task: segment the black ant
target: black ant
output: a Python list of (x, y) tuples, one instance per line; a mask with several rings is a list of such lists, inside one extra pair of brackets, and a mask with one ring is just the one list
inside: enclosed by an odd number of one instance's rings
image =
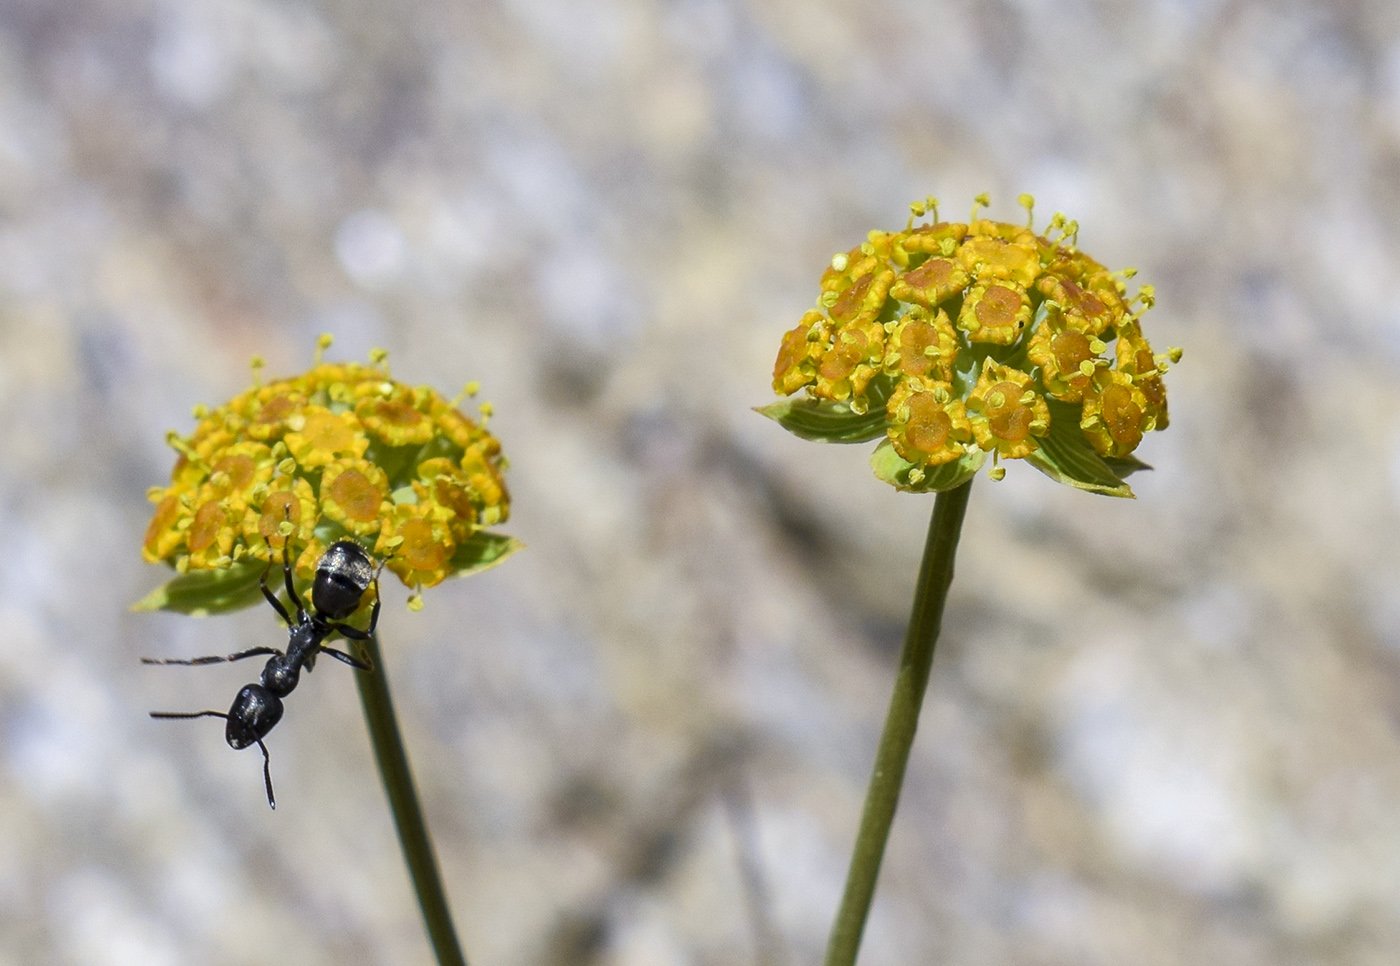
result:
[[(235, 661), (254, 656), (270, 655), (258, 682), (244, 686), (238, 693), (227, 713), (210, 710), (198, 712), (150, 712), (151, 718), (183, 718), (218, 717), (226, 720), (225, 741), (237, 751), (256, 743), (264, 755), (264, 777), (269, 806), (275, 809), (268, 751), (262, 740), (279, 721), (284, 711), (282, 700), (296, 688), (302, 667), (311, 673), (316, 656), (323, 652), (360, 671), (371, 671), (371, 665), (342, 651), (323, 645), (323, 641), (334, 632), (355, 640), (368, 640), (375, 631), (379, 614), (378, 572), (366, 551), (353, 541), (343, 540), (332, 544), (319, 560), (310, 596), (312, 608), (309, 612), (295, 589), (285, 542), (283, 548), (283, 572), (288, 597), (297, 610), (295, 622), (265, 582), (271, 563), (258, 580), (263, 594), (290, 629), (286, 653), (270, 647), (257, 647), (225, 656), (208, 656), (191, 659), (140, 659), (145, 664), (196, 666)], [(376, 593), (367, 630), (363, 631), (342, 622), (357, 610), (364, 593), (373, 585)]]

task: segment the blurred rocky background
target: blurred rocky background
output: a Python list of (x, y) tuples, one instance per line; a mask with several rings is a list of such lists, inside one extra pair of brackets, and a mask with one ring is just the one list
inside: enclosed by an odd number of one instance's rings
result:
[(418, 615), (393, 591), (380, 628), (419, 780), (471, 961), (482, 966), (797, 966), (818, 961), (853, 839), (932, 499), (893, 493), (866, 468), (868, 448), (804, 444), (758, 416), (780, 336), (814, 300), (823, 265), (874, 227), (902, 227), (910, 200), (935, 193), (956, 220), (988, 189), (995, 217), (1018, 220), (1017, 192), (1079, 219), (1084, 249), (1158, 287), (1148, 335), (1187, 354), (1170, 376), (1173, 428), (1147, 438), (1133, 502), (1059, 488), (1022, 464), (975, 484), (946, 626), (862, 966), (1382, 965), (1400, 950), (1400, 10), (1390, 2), (762, 0), (417, 0), (5, 0), (0, 5), (0, 964), (429, 964), (348, 669), (326, 665), (296, 693), (269, 744), (281, 808), (267, 811), (256, 752), (232, 753), (217, 721), (152, 722), (146, 711), (224, 708), (256, 667), (142, 668), (139, 656), (191, 656), (286, 641), (267, 607), (204, 621), (125, 610), (166, 576), (139, 560), (149, 487), (168, 478), (165, 432), (246, 386), (254, 353), (278, 376), (306, 368), (318, 332), (335, 334), (334, 359), (387, 347), (396, 378), (446, 391), (479, 379), (512, 464), (513, 532), (530, 546), (493, 572), (430, 590)]

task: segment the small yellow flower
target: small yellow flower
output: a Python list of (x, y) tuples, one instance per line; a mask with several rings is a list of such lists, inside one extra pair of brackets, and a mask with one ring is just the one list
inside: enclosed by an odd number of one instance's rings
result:
[(1131, 453), (1141, 441), (1144, 432), (1152, 428), (1153, 420), (1148, 401), (1141, 389), (1134, 385), (1132, 378), (1124, 372), (1104, 370), (1097, 375), (1093, 389), (1085, 395), (1081, 427), (1098, 453), (1103, 456), (1121, 457)]
[(1145, 410), (1152, 422), (1148, 428), (1158, 430), (1167, 428), (1169, 422), (1166, 391), (1161, 375), (1164, 364), (1153, 355), (1151, 347), (1136, 322), (1126, 322), (1119, 328), (1116, 349), (1118, 370), (1129, 375), (1146, 400)]
[(487, 556), (453, 562), (454, 549), (509, 516), (509, 494), (504, 483), (505, 462), (495, 437), (431, 388), (406, 386), (391, 379), (378, 353), (374, 365), (320, 362), (303, 374), (255, 386), (214, 410), (197, 407), (194, 433), (169, 439), (178, 454), (169, 485), (149, 492), (154, 509), (141, 549), (145, 560), (173, 565), (183, 574), (225, 570), (244, 560), (276, 564), (285, 552), (302, 578), (310, 579), (321, 554), (334, 541), (348, 538), (393, 551), (400, 561), (393, 570), (414, 587), (435, 584), (454, 571), (488, 566), (517, 545), (505, 537), (488, 533), (474, 543)]
[(969, 228), (969, 236), (959, 250), (959, 260), (970, 277), (980, 281), (1001, 280), (1013, 283), (1012, 287), (1023, 290), (1030, 286), (1041, 273), (1042, 268), (1035, 235), (1027, 229), (986, 220), (977, 220)]
[(969, 341), (1008, 345), (1016, 341), (1031, 320), (1031, 305), (1026, 293), (1017, 283), (1010, 281), (976, 283), (965, 296), (957, 327), (967, 333)]
[(891, 332), (884, 363), (886, 371), (904, 376), (925, 378), (948, 383), (952, 381), (955, 361), (959, 346), (957, 334), (943, 309), (932, 314), (920, 305), (914, 305), (898, 320), (890, 324)]
[(182, 517), (182, 509), (179, 495), (173, 492), (167, 493), (158, 490), (159, 502), (148, 526), (143, 544), (143, 558), (151, 564), (170, 557), (185, 540), (184, 531), (175, 527)]
[(239, 522), (230, 509), (211, 493), (203, 491), (208, 498), (197, 502), (186, 536), (190, 567), (197, 569), (213, 569), (220, 566), (220, 562), (231, 554), (235, 533), (232, 524)]
[(301, 413), (306, 405), (306, 396), (283, 383), (258, 389), (233, 401), (230, 405), (247, 414), (248, 424), (245, 433), (253, 439), (268, 442), (281, 439), (288, 429), (287, 419), (294, 414)]
[(212, 462), (209, 482), (224, 501), (241, 513), (248, 505), (253, 493), (261, 486), (265, 486), (275, 474), (276, 462), (269, 447), (253, 440), (229, 444), (216, 454)]
[(366, 429), (391, 446), (423, 445), (433, 438), (436, 429), (432, 419), (418, 408), (415, 391), (400, 386), (396, 391), (384, 396), (376, 396), (360, 400), (355, 407), (355, 413)]
[(935, 466), (958, 459), (966, 453), (973, 434), (963, 402), (954, 395), (949, 382), (931, 382), (926, 389), (916, 389), (914, 380), (901, 384), (889, 401), (890, 426), (886, 434), (901, 457), (911, 463), (923, 466)]
[(825, 350), (819, 338), (814, 338), (814, 327), (822, 323), (822, 314), (813, 311), (807, 313), (795, 328), (785, 334), (774, 368), (773, 379), (774, 391), (787, 395), (816, 382), (816, 370), (824, 354)]
[(1001, 458), (1024, 458), (1037, 448), (1035, 437), (1048, 433), (1050, 416), (1046, 402), (1035, 390), (1030, 376), (1018, 370), (988, 361), (977, 384), (967, 398), (967, 408), (978, 445), (985, 451), (995, 450)]
[(322, 557), (328, 548), (328, 544), (314, 536), (293, 562), (294, 574), (304, 580), (313, 580), (317, 568)]
[(365, 536), (378, 531), (386, 502), (390, 495), (388, 477), (380, 467), (363, 459), (346, 459), (337, 461), (326, 467), (322, 475), (319, 496), (323, 514), (357, 536)]
[(1100, 357), (1107, 347), (1101, 340), (1078, 329), (1069, 327), (1060, 315), (1048, 316), (1035, 330), (1028, 344), (1028, 358), (1040, 368), (1042, 381), (1048, 393), (1055, 398), (1067, 402), (1081, 402), (1098, 367), (1108, 363)]
[(1057, 305), (1068, 325), (1096, 337), (1101, 336), (1120, 321), (1124, 314), (1123, 303), (1108, 273), (1101, 268), (1091, 277), (1089, 287), (1081, 287), (1082, 279), (1050, 275), (1041, 279), (1039, 287), (1046, 299)]
[(395, 505), (385, 520), (374, 552), (387, 559), (387, 568), (399, 576), (406, 585), (417, 588), (434, 586), (450, 574), (450, 563), (456, 544), (447, 525), (433, 515), (431, 506), (426, 504)]
[(312, 539), (319, 512), (313, 488), (306, 479), (288, 476), (276, 479), (262, 491), (261, 497), (245, 516), (243, 528), (244, 544), (250, 554), (262, 560), (274, 559), (269, 549), (280, 549), (289, 540), (295, 545), (303, 545)]
[(884, 327), (876, 320), (848, 326), (841, 331), (823, 357), (817, 372), (816, 388), (818, 393), (835, 400), (846, 400), (864, 393), (871, 379), (881, 371), (885, 353), (884, 340), (885, 334)]
[(360, 422), (353, 413), (335, 412), (321, 405), (308, 404), (285, 420), (287, 426), (291, 428), (284, 440), (288, 450), (297, 463), (308, 470), (323, 467), (342, 457), (362, 457), (370, 442)]
[(962, 266), (947, 258), (940, 256), (934, 256), (926, 259), (917, 267), (903, 274), (890, 288), (890, 296), (900, 301), (916, 303), (928, 308), (933, 308), (961, 293), (969, 282), (969, 275)]

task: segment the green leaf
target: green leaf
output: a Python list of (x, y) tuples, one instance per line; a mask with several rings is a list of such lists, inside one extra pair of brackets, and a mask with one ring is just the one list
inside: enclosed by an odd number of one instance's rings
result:
[(253, 605), (262, 600), (259, 578), (267, 566), (263, 561), (248, 559), (221, 570), (200, 570), (174, 577), (132, 606), (131, 610), (139, 612), (167, 610), (199, 617), (231, 612)]
[(1103, 457), (1104, 463), (1119, 477), (1125, 479), (1133, 473), (1140, 471), (1151, 471), (1153, 467), (1130, 454), (1123, 457)]
[(923, 470), (922, 478), (911, 478), (911, 474), (917, 477), (915, 465), (903, 459), (895, 450), (891, 442), (887, 439), (877, 447), (870, 457), (870, 464), (877, 477), (904, 492), (939, 492), (955, 488), (970, 479), (984, 464), (987, 454), (979, 449), (975, 449), (958, 460)]
[(1039, 449), (1025, 458), (1027, 462), (1055, 481), (1087, 491), (1116, 497), (1133, 498), (1134, 494), (1111, 465), (1099, 456), (1080, 427), (1081, 407), (1051, 399), (1047, 400), (1051, 415), (1049, 433), (1039, 439)]
[(460, 576), (488, 569), (500, 563), (507, 557), (524, 547), (523, 543), (512, 537), (479, 529), (458, 546), (451, 560), (452, 575)]
[(864, 414), (854, 412), (850, 404), (817, 399), (805, 395), (783, 399), (764, 407), (755, 407), (755, 411), (779, 423), (799, 438), (825, 442), (850, 443), (866, 442), (884, 436), (887, 426), (885, 406), (894, 386), (893, 379), (883, 374), (872, 379), (866, 387), (865, 398), (869, 408)]
[(883, 403), (877, 405), (872, 401), (869, 411), (864, 414), (854, 413), (848, 404), (810, 398), (805, 396), (780, 400), (766, 407), (755, 407), (755, 411), (777, 422), (790, 432), (803, 439), (840, 443), (857, 443), (870, 441), (884, 435), (886, 431), (886, 413)]

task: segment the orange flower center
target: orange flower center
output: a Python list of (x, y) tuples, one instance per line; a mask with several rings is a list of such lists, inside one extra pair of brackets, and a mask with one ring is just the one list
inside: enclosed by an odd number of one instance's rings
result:
[(348, 469), (339, 474), (329, 487), (329, 495), (343, 510), (350, 519), (362, 522), (369, 522), (377, 517), (384, 495), (379, 487), (358, 470)]
[(440, 567), (445, 559), (445, 549), (434, 537), (431, 526), (427, 521), (415, 518), (407, 521), (396, 531), (396, 535), (403, 537), (404, 541), (398, 554), (413, 571), (431, 571)]
[(267, 401), (260, 410), (254, 420), (256, 424), (272, 425), (281, 421), (291, 414), (296, 407), (296, 401), (288, 395), (278, 395)]
[(256, 469), (256, 465), (253, 459), (245, 454), (236, 454), (225, 457), (217, 462), (213, 468), (214, 472), (224, 472), (230, 477), (230, 491), (242, 491), (252, 479)]
[(840, 296), (830, 309), (831, 318), (846, 321), (855, 315), (862, 301), (874, 278), (874, 273), (868, 273), (858, 280)]
[(988, 328), (1002, 328), (1014, 326), (1018, 312), (1021, 306), (1021, 300), (1018, 293), (1003, 286), (993, 285), (988, 288), (983, 297), (977, 304), (974, 310), (976, 317), (981, 325)]
[(312, 450), (316, 450), (337, 453), (353, 449), (357, 434), (346, 422), (333, 413), (322, 411), (314, 411), (307, 415), (303, 433)]
[(954, 267), (951, 261), (943, 258), (930, 258), (917, 268), (910, 271), (903, 276), (905, 282), (911, 286), (922, 289), (935, 288), (947, 285), (951, 280)]
[(774, 369), (774, 380), (779, 379), (786, 373), (798, 365), (804, 355), (807, 338), (807, 329), (802, 325), (784, 335)]
[(373, 408), (373, 413), (387, 424), (398, 427), (410, 428), (415, 426), (423, 420), (423, 415), (411, 405), (394, 400), (383, 400), (376, 403)]
[(931, 367), (932, 361), (924, 352), (927, 347), (937, 342), (937, 331), (932, 325), (922, 322), (910, 322), (901, 332), (901, 367), (903, 372), (913, 375), (922, 375)]
[(470, 499), (468, 492), (460, 486), (455, 484), (447, 476), (441, 476), (433, 481), (434, 489), (434, 496), (438, 503), (456, 513), (459, 517), (469, 520), (475, 519), (477, 512)]
[(861, 362), (862, 352), (868, 341), (864, 333), (857, 330), (847, 330), (841, 334), (841, 341), (826, 354), (819, 373), (828, 380), (837, 381), (847, 378)]
[(995, 385), (986, 395), (989, 426), (994, 435), (1009, 442), (1019, 442), (1027, 437), (1034, 416), (1032, 410), (1019, 402), (1022, 388), (1015, 383), (1007, 381)]
[(1052, 338), (1050, 346), (1061, 372), (1065, 374), (1072, 374), (1078, 370), (1080, 363), (1092, 357), (1089, 341), (1085, 335), (1076, 331), (1070, 330), (1058, 334)]
[(225, 513), (218, 503), (212, 501), (203, 505), (196, 513), (188, 533), (188, 545), (192, 552), (202, 551), (214, 543), (225, 520)]
[(166, 496), (159, 504), (148, 526), (145, 538), (145, 546), (154, 552), (154, 547), (160, 536), (173, 525), (178, 516), (179, 506), (179, 501), (175, 494)]
[(1062, 281), (1063, 290), (1075, 309), (1076, 309), (1088, 318), (1095, 319), (1107, 311), (1107, 306), (1097, 297), (1093, 294), (1084, 290), (1072, 281), (1066, 279)]
[(1114, 385), (1105, 390), (1102, 397), (1102, 417), (1110, 435), (1117, 443), (1125, 445), (1135, 445), (1142, 437), (1140, 426), (1142, 414), (1141, 408), (1134, 402), (1131, 391), (1126, 386)]
[(952, 428), (952, 420), (931, 393), (919, 393), (909, 399), (910, 418), (906, 428), (906, 438), (911, 446), (925, 453), (935, 454), (945, 446)]
[(278, 529), (283, 522), (299, 523), (301, 519), (301, 502), (291, 491), (278, 491), (269, 495), (263, 503), (263, 511), (258, 524), (259, 533), (271, 544), (280, 546), (282, 538)]

